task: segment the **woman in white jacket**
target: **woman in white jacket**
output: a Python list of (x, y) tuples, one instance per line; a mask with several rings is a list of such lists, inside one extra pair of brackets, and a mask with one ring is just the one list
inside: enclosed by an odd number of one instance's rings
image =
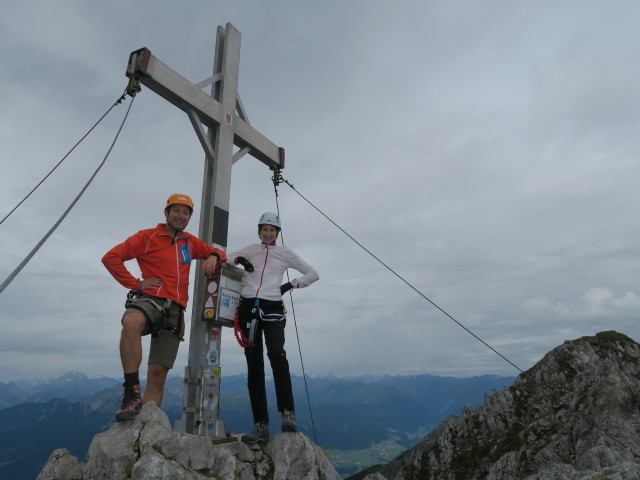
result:
[[(258, 234), (262, 243), (250, 245), (229, 255), (229, 263), (243, 265), (247, 273), (242, 287), (239, 311), (239, 324), (245, 337), (249, 337), (252, 322), (255, 318), (255, 328), (252, 345), (244, 348), (248, 371), (248, 387), (254, 423), (253, 431), (242, 436), (242, 442), (253, 443), (268, 438), (269, 433), (263, 347), (263, 333), (274, 380), (278, 409), (282, 417), (282, 431), (297, 432), (297, 427), (288, 361), (284, 349), (286, 320), (282, 294), (293, 288), (304, 288), (318, 280), (319, 276), (317, 271), (287, 247), (276, 245), (276, 240), (281, 228), (280, 220), (277, 214), (268, 212), (262, 215), (258, 223)], [(284, 273), (290, 267), (300, 272), (302, 276), (282, 285)]]

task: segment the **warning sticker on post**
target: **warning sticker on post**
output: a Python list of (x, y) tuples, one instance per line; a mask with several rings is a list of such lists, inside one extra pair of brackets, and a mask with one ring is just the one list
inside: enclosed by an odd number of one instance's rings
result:
[(240, 298), (240, 293), (229, 289), (222, 288), (220, 294), (218, 317), (223, 318), (230, 320), (234, 320), (236, 311), (238, 307)]

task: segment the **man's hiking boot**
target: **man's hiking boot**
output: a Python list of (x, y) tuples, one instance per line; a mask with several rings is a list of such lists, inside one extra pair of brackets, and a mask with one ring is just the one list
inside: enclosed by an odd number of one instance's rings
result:
[(120, 408), (115, 415), (116, 422), (128, 421), (134, 419), (141, 409), (142, 403), (139, 384), (133, 385), (129, 385), (123, 384), (124, 390), (122, 396), (122, 400)]
[(297, 432), (297, 424), (294, 412), (286, 409), (282, 413), (282, 432)]
[(254, 444), (259, 441), (268, 439), (269, 435), (269, 428), (268, 423), (260, 422), (254, 424), (254, 429), (250, 432), (244, 435), (242, 435), (241, 440), (242, 442), (250, 444)]

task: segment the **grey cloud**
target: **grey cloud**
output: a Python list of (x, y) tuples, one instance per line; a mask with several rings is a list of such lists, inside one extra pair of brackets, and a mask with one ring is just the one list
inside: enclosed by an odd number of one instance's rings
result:
[[(426, 295), (524, 369), (563, 340), (614, 328), (638, 338), (636, 282), (640, 234), (633, 216), (638, 204), (636, 65), (631, 61), (639, 46), (634, 20), (640, 11), (632, 2), (612, 10), (593, 0), (576, 5), (545, 2), (529, 5), (498, 0), (482, 3), (409, 2), (402, 7), (382, 1), (312, 4), (288, 1), (266, 7), (261, 1), (203, 6), (116, 1), (93, 5), (28, 1), (9, 9), (0, 21), (2, 35), (0, 85), (4, 105), (0, 117), (0, 202), (7, 210), (39, 180), (124, 89), (126, 62), (131, 51), (144, 46), (194, 83), (210, 75), (216, 26), (230, 21), (243, 33), (239, 91), (253, 125), (288, 151), (284, 176), (317, 206)], [(89, 374), (118, 375), (117, 341), (124, 291), (100, 265), (101, 254), (136, 231), (162, 221), (162, 205), (168, 193), (184, 191), (193, 195), (198, 213), (204, 155), (185, 115), (146, 89), (136, 98), (128, 124), (103, 170), (64, 224), (0, 298), (0, 320), (11, 325), (3, 337), (1, 380), (83, 369)], [(278, 187), (286, 242), (321, 273), (321, 281), (295, 293), (296, 314), (306, 369), (313, 373), (432, 373), (458, 376), (489, 373), (514, 374), (514, 369), (410, 289), (345, 237), (286, 185)], [(122, 104), (106, 122), (20, 210), (0, 227), (0, 275), (8, 274), (60, 215), (101, 160), (127, 106)], [(248, 156), (233, 166), (229, 246), (233, 249), (256, 240), (255, 221), (263, 211), (276, 209), (270, 171)], [(244, 359), (229, 330), (224, 332), (222, 356), (224, 373), (242, 373)], [(292, 316), (287, 328), (289, 356), (297, 358)], [(180, 375), (187, 358), (184, 344), (175, 371)]]

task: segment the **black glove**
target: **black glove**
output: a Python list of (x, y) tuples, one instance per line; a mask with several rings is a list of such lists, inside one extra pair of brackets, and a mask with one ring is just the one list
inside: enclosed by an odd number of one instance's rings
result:
[(280, 286), (280, 290), (282, 296), (283, 295), (288, 291), (294, 288), (290, 281)]
[(241, 256), (240, 256), (236, 258), (236, 263), (242, 265), (247, 272), (253, 272), (254, 268), (252, 264), (245, 258)]

